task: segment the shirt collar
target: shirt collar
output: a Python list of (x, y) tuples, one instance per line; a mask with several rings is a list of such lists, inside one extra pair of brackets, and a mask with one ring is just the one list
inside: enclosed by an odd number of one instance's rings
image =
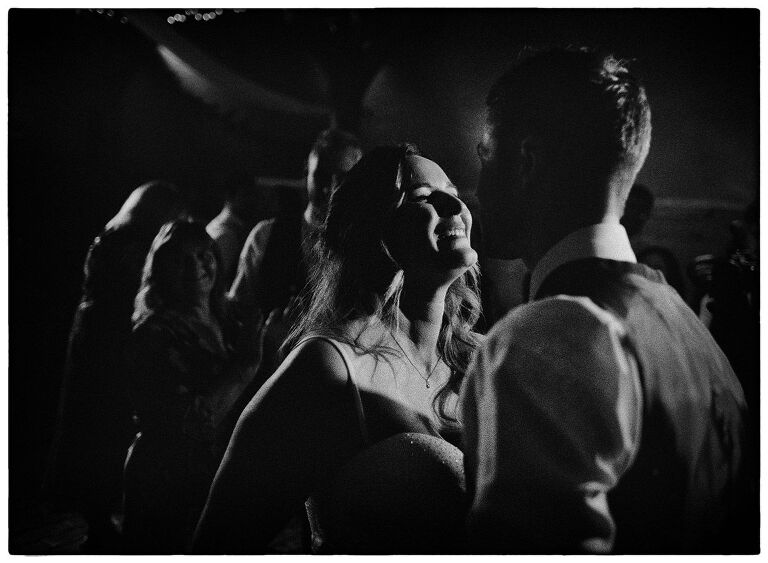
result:
[(582, 228), (572, 232), (551, 247), (537, 263), (532, 272), (529, 293), (529, 298), (533, 299), (547, 276), (560, 266), (568, 262), (591, 257), (635, 263), (637, 261), (624, 228), (620, 223), (600, 223)]
[(225, 205), (222, 209), (217, 218), (221, 223), (229, 224), (233, 224), (237, 227), (241, 227), (242, 228), (246, 227), (246, 223), (233, 211), (229, 205)]

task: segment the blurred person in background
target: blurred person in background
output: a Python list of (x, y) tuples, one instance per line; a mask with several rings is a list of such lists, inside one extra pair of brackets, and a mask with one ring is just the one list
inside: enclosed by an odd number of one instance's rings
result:
[(730, 226), (731, 239), (724, 255), (703, 255), (696, 258), (689, 267), (689, 275), (701, 293), (698, 301), (700, 318), (709, 328), (713, 336), (728, 357), (743, 385), (747, 399), (756, 418), (759, 411), (760, 381), (759, 358), (759, 306), (760, 300), (759, 267), (759, 225), (758, 206), (756, 201), (746, 207), (742, 218), (733, 221)]
[(220, 213), (207, 224), (206, 230), (216, 243), (222, 260), (221, 275), (224, 286), (228, 289), (231, 285), (235, 275), (239, 256), (248, 235), (260, 216), (264, 207), (265, 193), (256, 183), (254, 175), (250, 173), (237, 173), (228, 178), (225, 187), (225, 201)]
[(89, 527), (88, 540), (83, 549), (86, 553), (114, 553), (118, 542), (119, 513), (122, 485), (122, 470), (126, 450), (135, 432), (127, 389), (122, 370), (124, 348), (131, 332), (131, 318), (134, 300), (140, 284), (142, 268), (152, 241), (161, 225), (183, 213), (184, 203), (178, 189), (168, 182), (151, 181), (133, 190), (118, 212), (107, 224), (91, 245), (84, 266), (83, 293), (75, 315), (70, 333), (51, 457), (44, 484), (44, 494), (56, 509), (77, 511), (84, 515)]
[(315, 234), (325, 219), (330, 195), (362, 155), (359, 141), (353, 134), (339, 129), (326, 129), (319, 134), (307, 158), (306, 175), (307, 204), (304, 208), (285, 204), (288, 198), (283, 196), (282, 212), (276, 217), (258, 223), (248, 235), (240, 256), (236, 275), (229, 294), (236, 315), (243, 320), (261, 317), (266, 325), (258, 375), (254, 382), (256, 386), (270, 376), (277, 366), (277, 352), (298, 312), (296, 298), (307, 282), (307, 259)]
[(221, 424), (255, 373), (255, 367), (246, 360), (253, 355), (244, 348), (257, 346), (257, 327), (237, 326), (227, 317), (224, 284), (220, 276), (218, 248), (199, 222), (175, 221), (162, 226), (147, 256), (140, 289), (136, 297), (133, 317), (134, 329), (127, 346), (125, 373), (139, 429), (125, 464), (125, 510), (124, 531), (126, 551), (130, 553), (157, 554), (183, 553), (189, 541), (229, 435), (221, 432)]

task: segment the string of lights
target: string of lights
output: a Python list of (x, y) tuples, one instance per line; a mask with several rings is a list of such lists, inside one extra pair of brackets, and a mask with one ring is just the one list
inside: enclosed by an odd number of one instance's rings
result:
[[(245, 12), (245, 9), (236, 9), (226, 10), (218, 8), (210, 10), (190, 9), (186, 9), (182, 12), (172, 14), (166, 18), (166, 22), (171, 25), (189, 22), (205, 22), (212, 21), (228, 12), (237, 14)], [(120, 23), (127, 23), (129, 19), (125, 16), (119, 16), (114, 10), (108, 9), (93, 9), (89, 11), (106, 17), (110, 19), (119, 17)]]

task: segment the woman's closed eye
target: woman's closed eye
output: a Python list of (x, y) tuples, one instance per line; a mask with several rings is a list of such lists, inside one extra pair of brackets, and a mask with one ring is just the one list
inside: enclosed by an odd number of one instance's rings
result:
[(433, 192), (430, 188), (422, 187), (411, 191), (408, 196), (408, 201), (415, 202), (419, 202), (428, 201)]

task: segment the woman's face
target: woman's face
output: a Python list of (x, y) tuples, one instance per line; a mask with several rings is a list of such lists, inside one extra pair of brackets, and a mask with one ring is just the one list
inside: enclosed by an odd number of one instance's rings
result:
[(217, 270), (216, 258), (211, 247), (190, 243), (181, 246), (176, 266), (182, 291), (191, 300), (198, 303), (203, 303), (208, 299), (216, 278)]
[(387, 234), (387, 242), (393, 257), (406, 272), (440, 277), (446, 281), (453, 281), (477, 261), (477, 254), (470, 244), (472, 221), (470, 212), (458, 196), (458, 191), (442, 169), (435, 162), (419, 156), (409, 155), (402, 170), (404, 201), (396, 211)]

